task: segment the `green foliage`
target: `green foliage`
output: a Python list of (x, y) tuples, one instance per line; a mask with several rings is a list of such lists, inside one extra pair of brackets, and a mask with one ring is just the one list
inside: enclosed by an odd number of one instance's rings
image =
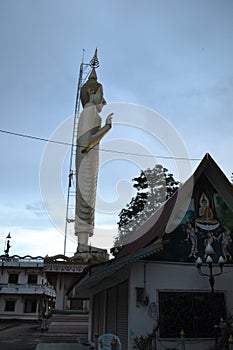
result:
[(137, 335), (133, 340), (134, 342), (134, 348), (141, 350), (150, 350), (154, 349), (153, 344), (153, 340), (154, 342), (157, 336), (158, 326), (157, 324), (152, 330), (152, 332), (147, 334), (148, 335), (138, 337)]
[(136, 349), (143, 350), (145, 350), (152, 349), (151, 344), (152, 342), (151, 335), (149, 334), (147, 335), (143, 337), (144, 336), (136, 337), (135, 336), (134, 341)]
[(115, 238), (114, 242), (114, 246), (119, 246), (123, 245), (127, 237), (130, 235), (148, 219), (164, 202), (174, 194), (179, 187), (180, 183), (174, 179), (173, 174), (167, 172), (169, 170), (158, 164), (152, 169), (142, 170), (139, 176), (133, 179), (133, 187), (137, 190), (136, 194), (126, 206), (118, 215), (120, 219), (118, 223), (118, 234)]
[(232, 211), (227, 205), (221, 196), (216, 196), (215, 199), (215, 205), (216, 213), (218, 218), (223, 224), (223, 225), (227, 227), (228, 229), (233, 230), (233, 220)]
[(232, 336), (233, 332), (233, 315), (229, 315), (227, 319), (225, 321), (223, 320), (220, 321), (220, 326), (219, 324), (220, 330), (220, 336), (218, 339), (218, 341), (211, 350), (224, 350), (228, 349), (228, 341), (231, 334)]

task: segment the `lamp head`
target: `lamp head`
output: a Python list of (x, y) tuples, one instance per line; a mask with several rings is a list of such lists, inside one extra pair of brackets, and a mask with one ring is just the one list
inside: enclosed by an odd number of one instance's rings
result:
[(199, 257), (198, 257), (195, 263), (196, 267), (199, 269), (200, 269), (203, 263), (202, 259)]
[(205, 249), (205, 254), (208, 255), (213, 255), (215, 252), (213, 248), (210, 243), (208, 243)]
[(221, 256), (220, 256), (218, 260), (218, 265), (222, 268), (225, 262), (224, 258)]
[(208, 264), (212, 264), (213, 262), (213, 260), (211, 256), (209, 254), (206, 259), (206, 261)]

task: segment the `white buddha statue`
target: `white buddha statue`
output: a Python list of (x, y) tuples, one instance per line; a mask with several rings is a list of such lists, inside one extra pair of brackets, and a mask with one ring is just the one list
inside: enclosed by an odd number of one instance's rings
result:
[(78, 238), (78, 251), (86, 250), (88, 243), (88, 238), (93, 235), (97, 180), (99, 164), (99, 142), (107, 132), (111, 129), (112, 123), (112, 117), (113, 113), (107, 116), (104, 126), (101, 126), (101, 118), (99, 114), (106, 103), (103, 96), (103, 90), (102, 85), (97, 81), (97, 77), (94, 67), (87, 81), (81, 88), (81, 100), (83, 108), (79, 118), (77, 136), (76, 165), (76, 199), (75, 222), (75, 234)]

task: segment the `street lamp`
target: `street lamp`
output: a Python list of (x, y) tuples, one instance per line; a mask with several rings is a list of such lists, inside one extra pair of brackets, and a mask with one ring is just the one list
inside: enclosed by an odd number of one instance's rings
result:
[(11, 248), (10, 243), (11, 236), (10, 233), (9, 233), (6, 238), (5, 241), (5, 245), (4, 252), (7, 257), (9, 256), (9, 249)]
[(208, 243), (205, 249), (206, 262), (209, 269), (209, 274), (205, 273), (202, 272), (202, 269), (203, 261), (199, 256), (197, 259), (195, 263), (196, 266), (200, 275), (209, 277), (209, 282), (211, 287), (211, 291), (214, 292), (215, 277), (221, 275), (223, 271), (223, 267), (225, 262), (224, 258), (221, 256), (219, 257), (218, 264), (220, 271), (217, 273), (213, 273), (213, 260), (212, 255), (215, 253), (213, 248), (210, 243)]

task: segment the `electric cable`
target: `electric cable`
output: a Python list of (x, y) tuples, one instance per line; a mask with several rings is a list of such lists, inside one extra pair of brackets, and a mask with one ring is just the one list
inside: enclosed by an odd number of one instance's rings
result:
[[(162, 159), (182, 160), (191, 161), (199, 161), (202, 159), (200, 158), (195, 158), (181, 157), (177, 157), (158, 155), (152, 155), (144, 154), (134, 153), (123, 151), (119, 151), (108, 149), (100, 148), (98, 151), (114, 153), (119, 154), (130, 155), (134, 156), (147, 157), (154, 157)], [(14, 136), (41, 141), (50, 143), (63, 145), (68, 146), (75, 146), (74, 144), (67, 142), (57, 140), (53, 140), (40, 137), (38, 137), (26, 134), (8, 131), (6, 130), (0, 129), (0, 132)], [(84, 147), (81, 145), (77, 145), (77, 147)]]

